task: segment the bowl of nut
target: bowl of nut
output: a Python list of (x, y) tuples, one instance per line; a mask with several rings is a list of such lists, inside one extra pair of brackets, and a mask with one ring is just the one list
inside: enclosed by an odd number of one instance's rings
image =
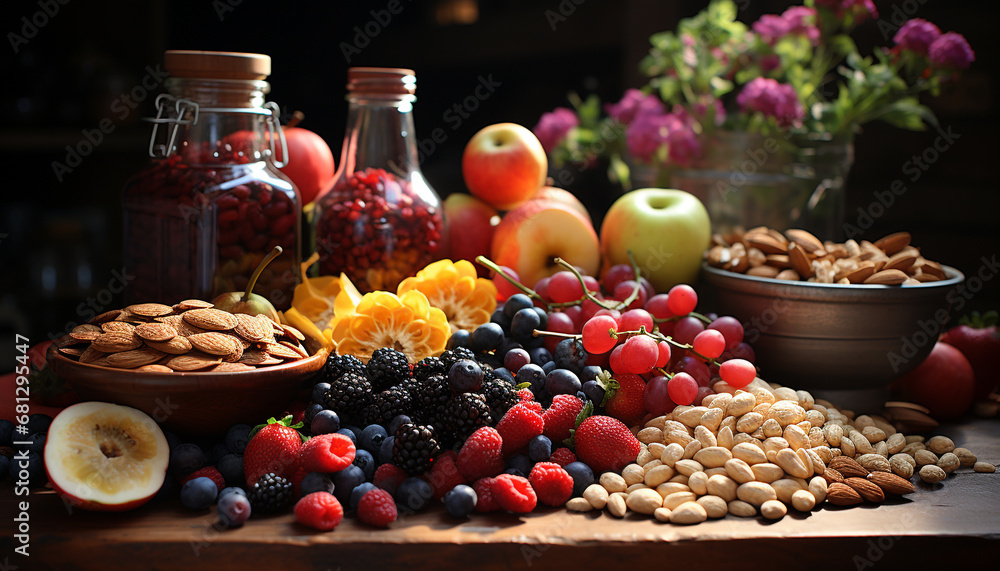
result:
[(233, 314), (199, 300), (187, 300), (173, 306), (149, 302), (107, 312), (78, 327), (50, 347), (47, 357), (50, 368), (72, 386), (82, 399), (111, 402), (140, 409), (169, 429), (189, 433), (217, 433), (239, 422), (256, 423), (290, 400), (303, 383), (323, 366), (330, 349), (320, 340), (308, 337), (296, 328), (263, 315)]
[(880, 410), (891, 382), (920, 364), (927, 357), (947, 321), (956, 286), (965, 279), (961, 271), (921, 257), (919, 249), (910, 245), (910, 234), (901, 231), (874, 242), (848, 240), (843, 243), (822, 242), (804, 230), (790, 230), (784, 233), (766, 228), (756, 228), (739, 235), (713, 237), (714, 245), (705, 254), (702, 277), (719, 312), (736, 316), (745, 326), (745, 340), (753, 345), (762, 379), (801, 387), (831, 401), (859, 410)]

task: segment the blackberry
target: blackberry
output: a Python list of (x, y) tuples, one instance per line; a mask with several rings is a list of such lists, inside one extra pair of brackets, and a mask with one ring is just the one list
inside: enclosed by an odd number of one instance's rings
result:
[(492, 418), (497, 419), (501, 418), (510, 408), (519, 402), (519, 398), (517, 394), (517, 390), (513, 384), (508, 381), (498, 377), (492, 376), (483, 380), (480, 392), (485, 398), (490, 408)]
[(409, 392), (399, 387), (392, 387), (373, 395), (372, 399), (366, 410), (364, 421), (366, 425), (373, 424), (379, 424), (387, 427), (396, 415), (409, 415), (413, 407)]
[(445, 375), (447, 371), (442, 360), (437, 357), (426, 357), (413, 366), (413, 376), (419, 380), (423, 380), (433, 375)]
[(383, 390), (400, 383), (412, 376), (408, 360), (404, 354), (388, 347), (375, 350), (367, 365), (367, 373), (375, 391)]
[(429, 377), (417, 383), (415, 390), (411, 391), (414, 419), (421, 424), (432, 424), (437, 431), (439, 436), (448, 431), (448, 405), (453, 393), (452, 389), (446, 377), (440, 374)]
[(351, 370), (336, 379), (331, 380), (330, 387), (324, 394), (323, 403), (324, 407), (337, 413), (339, 417), (348, 423), (360, 420), (372, 398), (372, 387), (370, 382), (361, 372)]
[(254, 514), (265, 514), (283, 511), (291, 507), (293, 488), (291, 482), (273, 473), (268, 473), (260, 478), (247, 493)]
[(332, 384), (334, 380), (338, 379), (344, 374), (348, 372), (357, 372), (363, 374), (365, 373), (365, 365), (356, 357), (352, 355), (339, 355), (331, 354), (326, 361), (323, 374), (326, 381)]
[(450, 370), (451, 366), (459, 360), (466, 359), (475, 360), (475, 354), (469, 349), (465, 347), (456, 347), (456, 348), (443, 352), (439, 359), (444, 363), (445, 371)]
[(392, 451), (393, 462), (412, 476), (418, 476), (428, 472), (433, 459), (440, 451), (440, 446), (437, 440), (434, 428), (430, 426), (408, 423), (400, 426), (396, 431)]
[(464, 438), (468, 436), (477, 429), (483, 426), (493, 425), (490, 408), (483, 395), (474, 393), (463, 393), (452, 398), (449, 403), (448, 415), (455, 431), (459, 437)]

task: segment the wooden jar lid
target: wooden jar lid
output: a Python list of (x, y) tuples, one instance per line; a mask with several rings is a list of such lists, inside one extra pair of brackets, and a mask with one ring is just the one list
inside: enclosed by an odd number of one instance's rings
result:
[(190, 78), (247, 80), (265, 80), (271, 72), (271, 59), (269, 55), (251, 53), (184, 50), (166, 50), (164, 57), (164, 65), (168, 73), (173, 77)]
[(416, 88), (415, 72), (411, 69), (399, 68), (353, 67), (347, 71), (348, 80), (347, 87), (349, 92), (356, 93), (363, 93), (371, 95), (414, 95)]

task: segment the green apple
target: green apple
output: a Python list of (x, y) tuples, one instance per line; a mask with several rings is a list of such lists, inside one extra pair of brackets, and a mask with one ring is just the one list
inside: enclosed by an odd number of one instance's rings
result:
[(699, 271), (704, 250), (711, 244), (711, 226), (709, 216), (704, 206), (698, 198), (684, 191), (672, 189), (645, 188), (628, 192), (617, 200), (608, 211), (601, 226), (600, 241), (605, 268), (618, 264), (629, 264), (628, 252), (631, 251), (638, 265), (657, 291), (663, 292), (680, 283), (694, 283)]

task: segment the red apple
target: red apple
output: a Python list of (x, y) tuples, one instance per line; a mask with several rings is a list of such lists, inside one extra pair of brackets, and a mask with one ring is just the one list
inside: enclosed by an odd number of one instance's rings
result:
[(444, 212), (446, 226), (444, 234), (445, 240), (445, 250), (450, 258), (454, 260), (464, 259), (474, 263), (481, 277), (488, 277), (489, 271), (475, 263), (476, 256), (490, 256), (491, 244), (495, 229), (500, 220), (498, 212), (484, 201), (464, 193), (453, 193), (446, 198), (442, 206)]
[(1000, 330), (996, 324), (997, 316), (995, 311), (987, 313), (984, 317), (975, 312), (971, 319), (963, 318), (961, 324), (949, 330), (942, 336), (941, 341), (958, 348), (969, 361), (974, 371), (976, 388), (974, 397), (978, 400), (985, 399), (1000, 386)]
[(901, 398), (924, 406), (930, 410), (930, 415), (938, 420), (947, 420), (961, 416), (972, 405), (975, 386), (975, 379), (972, 367), (968, 360), (958, 349), (945, 343), (937, 342), (924, 362), (916, 368), (894, 382), (893, 386), (899, 393)]
[[(299, 190), (303, 206), (313, 201), (319, 194), (327, 188), (333, 179), (334, 171), (334, 159), (331, 149), (323, 139), (314, 132), (299, 127), (283, 128), (288, 151), (288, 157), (287, 164), (280, 170), (289, 177)], [(279, 153), (278, 160), (283, 160)]]
[(96, 511), (125, 511), (142, 505), (156, 495), (164, 481), (169, 461), (169, 449), (165, 436), (155, 421), (143, 412), (130, 407), (100, 402), (84, 402), (67, 407), (54, 418), (48, 429), (44, 453), (44, 464), (51, 485), (60, 496), (73, 506)]
[(474, 135), (465, 148), (462, 163), (463, 178), (470, 192), (499, 210), (509, 210), (531, 197), (544, 184), (548, 167), (547, 157), (541, 144), (529, 129), (513, 123), (501, 123), (486, 127)]
[(548, 186), (542, 186), (530, 200), (549, 200), (562, 203), (570, 206), (582, 214), (588, 221), (592, 220), (589, 212), (582, 202), (572, 193), (564, 189)]
[(598, 237), (590, 222), (574, 209), (562, 203), (542, 200), (531, 200), (507, 213), (496, 228), (491, 247), (491, 259), (499, 265), (511, 268), (520, 276), (522, 283), (531, 287), (543, 278), (550, 276), (564, 268), (554, 263), (556, 256), (582, 269), (585, 274), (594, 275), (599, 268), (600, 257)]

